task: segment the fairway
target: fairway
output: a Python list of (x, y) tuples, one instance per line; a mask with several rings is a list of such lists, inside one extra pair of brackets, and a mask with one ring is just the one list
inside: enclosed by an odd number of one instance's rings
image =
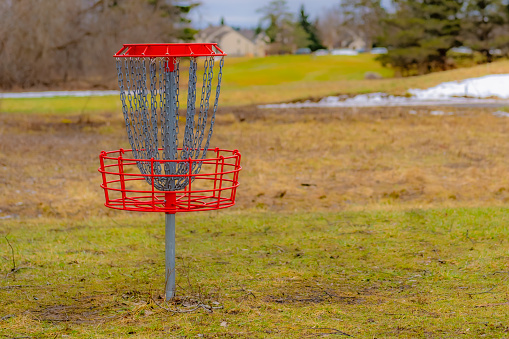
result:
[(375, 61), (374, 56), (369, 54), (362, 54), (354, 56), (328, 55), (324, 56), (306, 55), (292, 55), (270, 56), (263, 58), (231, 58), (227, 59), (224, 74), (225, 79), (228, 79), (228, 85), (235, 87), (274, 85), (291, 82), (343, 81), (346, 80), (363, 80), (366, 72), (377, 72), (380, 76), (387, 77), (393, 76), (393, 71), (387, 68), (382, 67), (379, 62)]
[(164, 266), (164, 219), (163, 215), (121, 212), (105, 208), (100, 183), (98, 155), (101, 151), (128, 146), (121, 112), (88, 115), (0, 113), (0, 165), (2, 194), (0, 198), (0, 334), (6, 337), (139, 338), (222, 337), (255, 338), (317, 337), (324, 335), (367, 338), (505, 337), (508, 329), (507, 271), (509, 178), (507, 166), (509, 119), (494, 115), (494, 108), (430, 108), (300, 109), (266, 110), (249, 107), (220, 108), (214, 129), (213, 144), (242, 151), (242, 168), (236, 206), (224, 211), (177, 215), (177, 279), (179, 298), (169, 304), (163, 304)]
[[(321, 56), (299, 55), (272, 56), (264, 58), (226, 58), (220, 100), (220, 107), (225, 107), (310, 100), (317, 100), (325, 96), (342, 94), (353, 95), (365, 93), (382, 92), (395, 95), (405, 95), (408, 89), (432, 87), (446, 81), (460, 80), (492, 74), (509, 73), (509, 61), (499, 61), (491, 64), (458, 69), (421, 76), (402, 78), (392, 78), (393, 72), (380, 66), (373, 55), (365, 54), (356, 56)], [(69, 97), (18, 99), (0, 99), (0, 113), (23, 113), (77, 115), (91, 115), (107, 112), (120, 112), (119, 96), (106, 96), (104, 97), (85, 97), (81, 98)], [(365, 72), (376, 72), (385, 78), (369, 80), (364, 79)], [(111, 89), (118, 89), (116, 82), (111, 82)], [(182, 95), (181, 107), (185, 107), (185, 96)], [(116, 74), (109, 74), (114, 79)], [(112, 59), (112, 70), (114, 64)]]

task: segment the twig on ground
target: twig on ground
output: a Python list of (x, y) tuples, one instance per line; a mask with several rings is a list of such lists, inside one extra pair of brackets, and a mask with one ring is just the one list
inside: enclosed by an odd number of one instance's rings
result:
[(485, 307), (498, 306), (509, 305), (509, 302), (505, 302), (501, 303), (494, 303), (479, 305), (473, 306), (477, 308)]
[(29, 287), (33, 287), (29, 285), (12, 285), (8, 286), (0, 286), (0, 290), (6, 289), (4, 290), (18, 288)]
[(29, 267), (21, 266), (23, 267), (18, 267), (14, 270), (12, 270), (6, 274), (5, 278), (7, 278), (9, 275), (14, 274), (18, 272), (23, 269), (34, 269), (33, 267)]
[[(182, 268), (183, 274), (187, 281), (187, 289), (189, 289), (188, 292), (184, 286), (178, 286), (180, 290), (189, 295), (190, 296), (178, 297), (183, 304), (184, 308), (179, 308), (177, 307), (173, 308), (165, 307), (157, 302), (151, 294), (150, 298), (158, 307), (166, 311), (173, 313), (190, 313), (202, 309), (212, 313), (214, 309), (221, 309), (224, 307), (222, 305), (218, 306), (213, 306), (203, 300), (207, 300), (205, 293), (203, 293), (201, 285), (193, 286), (190, 277), (190, 271), (189, 267), (186, 263), (182, 257)], [(220, 304), (217, 302), (212, 302), (212, 304)]]
[(155, 305), (164, 310), (173, 313), (191, 313), (200, 309), (201, 308), (205, 309), (206, 311), (211, 312), (215, 309), (220, 309), (224, 307), (220, 306), (215, 307), (201, 303), (196, 303), (198, 304), (193, 305), (193, 307), (188, 309), (173, 309), (164, 307), (160, 304), (153, 298), (151, 298)]
[(333, 298), (346, 299), (357, 299), (357, 297), (353, 296), (340, 296), (324, 288), (322, 288), (323, 292), (328, 296)]
[(475, 245), (476, 241), (470, 238), (468, 234), (469, 232), (469, 230), (467, 230), (466, 233), (465, 237), (467, 237), (465, 238), (472, 242), (473, 245), (474, 243)]
[(121, 223), (112, 218), (113, 217), (107, 216), (108, 218), (109, 219), (116, 224), (120, 226), (127, 227), (133, 227), (133, 225), (131, 224)]
[(471, 297), (472, 295), (476, 295), (483, 294), (492, 293), (493, 290), (497, 287), (499, 286), (497, 285), (496, 285), (491, 288), (485, 291), (472, 293), (466, 293)]
[(11, 270), (11, 272), (15, 272), (16, 270), (16, 264), (14, 254), (14, 250), (6, 234), (4, 237), (7, 242), (7, 243), (11, 250), (11, 255), (12, 259), (13, 267)]
[(353, 337), (353, 336), (337, 329), (331, 328), (310, 328), (313, 330), (327, 330), (332, 332), (330, 332), (313, 334), (313, 336), (323, 336), (336, 335), (340, 335), (349, 337)]

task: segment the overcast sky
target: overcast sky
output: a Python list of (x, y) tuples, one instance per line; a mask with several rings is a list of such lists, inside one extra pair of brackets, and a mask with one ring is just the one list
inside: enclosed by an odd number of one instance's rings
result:
[[(191, 18), (195, 27), (200, 28), (204, 28), (210, 25), (219, 25), (222, 16), (227, 25), (244, 28), (255, 28), (258, 24), (261, 14), (256, 12), (259, 8), (266, 6), (271, 0), (201, 0), (202, 5), (195, 9)], [(297, 17), (301, 5), (304, 5), (306, 12), (310, 15), (310, 22), (322, 14), (327, 9), (340, 2), (339, 0), (288, 0), (287, 3), (290, 10)]]

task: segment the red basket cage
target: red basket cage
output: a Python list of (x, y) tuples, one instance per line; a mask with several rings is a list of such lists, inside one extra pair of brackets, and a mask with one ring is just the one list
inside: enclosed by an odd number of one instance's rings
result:
[[(99, 172), (101, 172), (103, 181), (101, 186), (104, 190), (106, 202), (105, 206), (115, 209), (135, 211), (175, 213), (196, 211), (215, 210), (229, 207), (235, 205), (236, 190), (239, 184), (238, 179), (241, 156), (237, 150), (227, 150), (216, 148), (208, 150), (206, 158), (202, 159), (172, 160), (146, 159), (135, 159), (132, 155), (132, 150), (101, 151)], [(154, 188), (154, 179), (163, 177), (185, 178), (188, 184), (183, 190), (175, 191), (160, 191)], [(188, 163), (189, 173), (177, 175), (154, 174), (154, 163), (164, 164), (170, 162), (177, 163)], [(149, 163), (152, 170), (150, 174), (141, 174), (137, 166), (140, 162)], [(193, 163), (201, 163), (201, 170), (197, 173), (192, 173)]]

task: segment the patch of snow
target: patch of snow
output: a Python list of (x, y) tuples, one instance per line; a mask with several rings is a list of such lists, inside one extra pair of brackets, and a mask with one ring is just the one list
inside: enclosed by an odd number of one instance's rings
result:
[(486, 104), (498, 104), (502, 101), (495, 99), (451, 98), (444, 98), (432, 100), (418, 99), (414, 97), (405, 97), (388, 95), (383, 93), (372, 93), (370, 94), (363, 94), (352, 97), (346, 99), (342, 96), (334, 96), (326, 97), (317, 102), (306, 101), (304, 102), (260, 105), (259, 108), (303, 108), (326, 107), (378, 107), (383, 106), (387, 107), (416, 106), (453, 105)]
[(498, 75), (490, 75), (482, 77), (468, 79), (460, 81), (445, 82), (434, 87), (426, 89), (411, 89), (407, 92), (411, 94), (417, 99), (424, 100), (438, 100), (449, 99), (453, 97), (487, 98), (492, 97), (497, 97), (503, 99), (509, 99), (509, 74), (500, 74)]
[(498, 117), (509, 117), (509, 113), (504, 111), (497, 111), (492, 114)]
[(111, 90), (105, 91), (55, 91), (33, 92), (5, 93), (0, 93), (0, 99), (15, 98), (37, 98), (60, 97), (77, 97), (100, 96), (119, 95), (120, 93), (119, 91)]
[(442, 111), (434, 110), (435, 111), (430, 111), (430, 114), (436, 116), (448, 115), (452, 115), (455, 114), (451, 112), (447, 112), (447, 113)]
[(509, 74), (501, 74), (497, 75), (491, 75), (459, 81), (445, 82), (437, 86), (426, 89), (411, 89), (407, 92), (412, 95), (409, 97), (395, 96), (379, 93), (362, 94), (354, 97), (336, 96), (326, 97), (317, 102), (306, 101), (304, 102), (262, 105), (258, 107), (265, 108), (295, 108), (318, 107), (367, 107), (390, 106), (412, 106), (455, 105), (468, 105), (475, 104), (479, 105), (496, 104), (502, 104), (509, 105), (509, 102), (500, 99), (509, 99)]

